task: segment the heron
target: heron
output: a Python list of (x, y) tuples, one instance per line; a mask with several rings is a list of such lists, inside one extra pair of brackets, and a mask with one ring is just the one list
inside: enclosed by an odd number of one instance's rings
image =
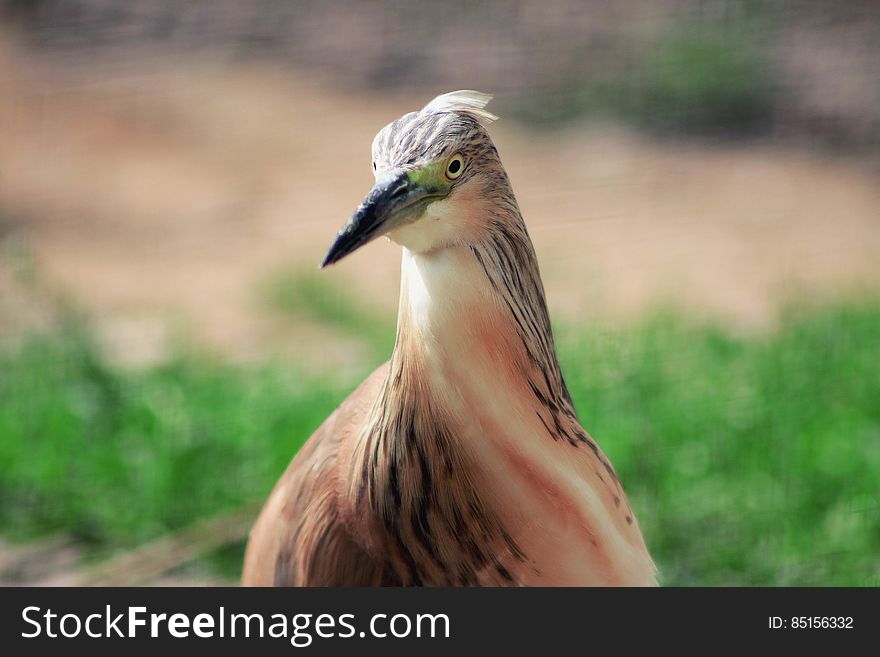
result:
[(276, 485), (251, 531), (243, 569), (243, 584), (261, 586), (645, 586), (657, 584), (656, 569), (615, 469), (592, 437), (582, 428), (560, 369), (536, 255), (508, 177), (487, 127), (497, 118), (485, 108), (492, 96), (466, 89), (440, 95), (419, 110), (405, 114), (383, 128), (371, 143), (375, 184), (339, 232), (321, 264), (328, 267), (382, 235), (403, 247), (396, 340), (390, 360), (369, 376), (309, 438)]

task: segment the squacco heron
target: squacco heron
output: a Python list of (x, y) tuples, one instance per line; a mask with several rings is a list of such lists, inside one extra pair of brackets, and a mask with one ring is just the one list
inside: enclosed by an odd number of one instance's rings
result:
[(309, 439), (278, 482), (252, 531), (245, 558), (243, 584), (284, 586), (655, 585), (657, 573), (615, 469), (591, 436), (581, 426), (559, 366), (536, 257), (509, 180), (486, 126), (497, 118), (484, 109), (491, 97), (472, 90), (440, 95), (418, 111), (404, 115), (381, 130), (371, 145), (376, 183), (337, 236), (321, 266), (332, 264), (383, 234), (404, 248), (396, 341), (391, 359), (358, 387)]

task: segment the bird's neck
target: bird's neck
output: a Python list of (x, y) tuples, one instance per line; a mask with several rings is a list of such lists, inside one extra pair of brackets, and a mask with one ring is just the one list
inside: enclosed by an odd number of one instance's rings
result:
[(384, 530), (378, 543), (370, 547), (390, 554), (404, 583), (500, 584), (520, 581), (514, 571), (525, 564), (524, 552), (508, 530), (499, 510), (474, 482), (485, 475), (478, 464), (498, 462), (492, 454), (499, 440), (532, 443), (533, 451), (542, 451), (549, 432), (581, 432), (558, 368), (544, 298), (532, 248), (522, 226), (522, 237), (500, 230), (479, 244), (465, 244), (418, 255), (404, 249), (397, 337), (387, 377), (369, 415), (352, 467), (351, 492), (356, 515), (375, 519)]
[(493, 222), (482, 240), (419, 254), (404, 249), (397, 335), (389, 376), (419, 382), (404, 389), (402, 395), (422, 389), (447, 411), (460, 417), (470, 407), (502, 407), (507, 397), (517, 396), (528, 405), (554, 408), (574, 417), (571, 401), (559, 367), (543, 289), (534, 250), (519, 214), (509, 220)]
[[(608, 460), (578, 422), (557, 361), (544, 295), (533, 251), (524, 227), (497, 226), (481, 243), (469, 243), (420, 254), (404, 250), (397, 338), (387, 377), (365, 425), (352, 466), (351, 490), (355, 516), (373, 519), (381, 530), (363, 539), (368, 547), (391, 555), (395, 570), (405, 583), (466, 584), (524, 583), (534, 575), (529, 559), (541, 559), (541, 567), (551, 570), (559, 549), (552, 541), (563, 540), (573, 556), (588, 548), (595, 527), (602, 526), (644, 548), (622, 488)], [(548, 497), (561, 505), (562, 517), (549, 546), (532, 531), (535, 514), (550, 512), (536, 503)], [(559, 572), (582, 572), (583, 564), (566, 562)], [(572, 538), (573, 513), (584, 536)], [(546, 581), (571, 581), (566, 575)], [(653, 574), (649, 558), (644, 567)]]

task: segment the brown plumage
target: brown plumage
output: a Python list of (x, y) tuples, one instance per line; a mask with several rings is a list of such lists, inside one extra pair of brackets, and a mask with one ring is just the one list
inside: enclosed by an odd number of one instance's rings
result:
[(474, 92), (453, 92), (383, 128), (372, 144), (377, 183), (338, 236), (323, 264), (331, 264), (382, 234), (404, 246), (397, 337), (391, 361), (372, 374), (310, 438), (278, 483), (253, 530), (246, 555), (243, 580), (245, 585), (655, 585), (655, 570), (625, 494), (612, 465), (579, 423), (559, 367), (536, 258), (508, 179), (485, 125), (495, 118), (483, 109), (490, 97)]

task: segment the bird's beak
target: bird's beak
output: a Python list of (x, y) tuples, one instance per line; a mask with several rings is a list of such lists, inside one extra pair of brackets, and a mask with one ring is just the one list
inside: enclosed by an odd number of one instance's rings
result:
[(421, 215), (428, 203), (439, 196), (439, 192), (414, 182), (408, 171), (399, 169), (381, 174), (363, 201), (339, 232), (321, 264), (322, 268), (335, 263), (362, 246), (398, 226), (405, 224)]

